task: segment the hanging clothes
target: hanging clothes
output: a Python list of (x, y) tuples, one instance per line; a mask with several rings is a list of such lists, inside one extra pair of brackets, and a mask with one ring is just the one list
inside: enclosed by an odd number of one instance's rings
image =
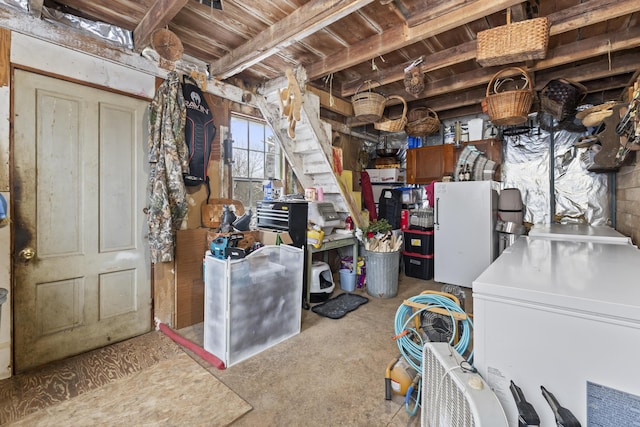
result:
[(148, 190), (149, 202), (148, 219), (150, 254), (152, 263), (174, 261), (175, 230), (179, 229), (188, 209), (186, 190), (183, 179), (183, 173), (188, 173), (188, 152), (185, 142), (186, 109), (178, 74), (172, 70), (158, 89), (150, 106), (149, 123), (149, 137), (148, 141), (150, 170)]

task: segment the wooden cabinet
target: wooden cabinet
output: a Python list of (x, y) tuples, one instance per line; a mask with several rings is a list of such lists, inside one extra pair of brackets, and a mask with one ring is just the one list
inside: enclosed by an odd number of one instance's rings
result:
[(408, 149), (406, 153), (406, 182), (410, 184), (429, 184), (435, 180), (439, 180), (445, 175), (452, 175), (455, 167), (455, 161), (454, 146), (451, 144), (444, 144), (440, 145), (430, 146), (412, 149)]
[(443, 176), (454, 174), (457, 160), (466, 145), (473, 145), (479, 150), (483, 152), (487, 158), (497, 163), (498, 165), (494, 179), (500, 181), (500, 165), (502, 161), (502, 146), (501, 141), (494, 139), (484, 139), (461, 144), (459, 148), (455, 148), (453, 144), (444, 144), (413, 149), (408, 149), (406, 153), (406, 182), (410, 184), (429, 184), (435, 180), (441, 180)]

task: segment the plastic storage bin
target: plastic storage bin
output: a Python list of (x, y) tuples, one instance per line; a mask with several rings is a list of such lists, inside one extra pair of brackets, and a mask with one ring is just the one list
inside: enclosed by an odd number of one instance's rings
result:
[(339, 269), (340, 281), (340, 286), (343, 291), (348, 292), (352, 292), (355, 290), (356, 280), (356, 270), (346, 269)]
[(404, 251), (403, 254), (405, 273), (406, 276), (427, 280), (432, 280), (434, 273), (434, 254), (424, 255)]
[(279, 246), (265, 246), (253, 252), (244, 259), (234, 260), (221, 260), (207, 255), (205, 259), (204, 349), (222, 360), (227, 368), (299, 333), (301, 324), (304, 254), (302, 249), (287, 245)]
[(430, 231), (406, 230), (404, 232), (404, 250), (407, 252), (423, 255), (433, 254), (434, 250), (434, 232), (432, 228)]

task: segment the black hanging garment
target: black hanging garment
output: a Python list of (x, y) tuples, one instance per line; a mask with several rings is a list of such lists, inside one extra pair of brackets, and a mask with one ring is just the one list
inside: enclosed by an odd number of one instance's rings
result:
[(185, 75), (182, 87), (187, 113), (185, 131), (186, 142), (189, 153), (189, 173), (184, 175), (184, 181), (186, 186), (197, 186), (209, 180), (207, 174), (212, 144), (216, 134), (216, 128), (214, 124), (213, 115), (207, 104), (202, 92), (196, 83)]
[(394, 229), (400, 229), (400, 222), (402, 206), (402, 191), (400, 190), (389, 188), (383, 189), (379, 199), (378, 216), (380, 218), (385, 218)]

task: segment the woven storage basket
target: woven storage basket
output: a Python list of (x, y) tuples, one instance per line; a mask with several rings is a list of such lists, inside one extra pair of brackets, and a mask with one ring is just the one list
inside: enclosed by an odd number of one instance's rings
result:
[(403, 97), (395, 95), (387, 97), (387, 101), (394, 99), (399, 99), (403, 104), (403, 111), (401, 117), (393, 119), (383, 117), (381, 121), (374, 122), (374, 129), (390, 132), (398, 132), (403, 131), (407, 122), (407, 106), (406, 102)]
[(351, 99), (355, 118), (358, 120), (368, 122), (374, 122), (381, 119), (385, 108), (386, 97), (371, 90), (371, 85), (369, 82), (369, 88), (367, 91), (359, 92), (362, 85), (360, 85)]
[[(499, 71), (494, 75), (487, 86), (486, 95), (487, 113), (491, 122), (497, 126), (505, 126), (522, 124), (526, 122), (533, 102), (533, 83), (527, 71), (519, 67), (511, 67)], [(501, 76), (518, 74), (516, 73), (520, 73), (524, 82), (523, 87), (513, 90), (507, 90), (502, 92), (498, 92), (503, 82), (508, 81), (514, 81), (513, 78), (498, 80)]]
[(439, 132), (441, 123), (436, 112), (427, 107), (418, 107), (411, 110), (408, 114), (407, 119), (408, 121), (405, 127), (405, 132), (410, 136), (420, 137), (427, 135), (431, 135)]
[(510, 9), (507, 10), (507, 25), (479, 32), (477, 36), (477, 48), (476, 61), (483, 66), (492, 66), (545, 58), (548, 46), (550, 25), (548, 18), (544, 17), (512, 23)]
[(577, 82), (565, 79), (553, 79), (547, 83), (540, 93), (541, 109), (546, 112), (550, 113), (556, 120), (561, 121), (574, 114), (577, 106), (583, 100), (587, 93), (587, 88), (583, 85)]

